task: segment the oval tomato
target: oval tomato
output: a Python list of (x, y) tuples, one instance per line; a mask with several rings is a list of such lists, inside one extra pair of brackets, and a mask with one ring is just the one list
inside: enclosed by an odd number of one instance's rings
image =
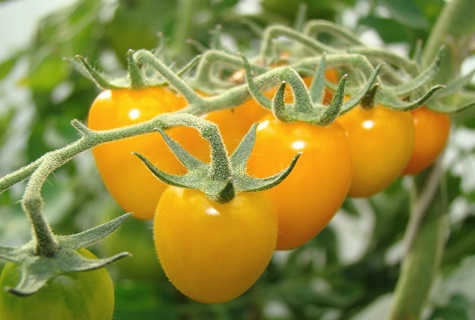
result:
[(404, 170), (403, 174), (408, 175), (413, 175), (418, 173), (429, 167), (437, 158), (443, 150), (448, 140), (450, 129), (450, 117), (446, 114), (435, 112), (425, 107), (421, 107), (410, 112), (414, 121), (415, 129), (415, 139), (414, 146), (409, 162)]
[[(89, 271), (69, 273), (57, 276), (48, 282), (47, 286), (31, 296), (19, 297), (2, 289), (7, 286), (13, 286), (18, 283), (20, 275), (18, 265), (12, 262), (7, 262), (0, 278), (0, 319), (30, 320), (35, 319), (88, 320), (92, 319), (103, 320), (108, 320), (112, 319), (114, 307), (114, 291), (113, 284), (108, 272), (105, 268)], [(93, 254), (83, 248), (80, 253), (88, 258), (96, 258)]]
[(346, 134), (339, 124), (333, 123), (325, 127), (321, 127), (305, 123), (284, 123), (279, 121), (271, 115), (263, 118), (257, 128), (256, 141), (247, 168), (249, 175), (257, 177), (264, 177), (275, 174), (288, 166), (293, 158), (299, 151), (303, 153), (290, 175), (280, 184), (266, 191), (276, 205), (279, 229), (277, 248), (282, 250), (295, 248), (310, 240), (326, 226), (343, 203), (350, 185), (352, 174), (350, 152)]
[[(159, 133), (148, 134), (102, 144), (92, 149), (93, 154), (99, 171), (106, 186), (111, 195), (124, 210), (133, 213), (135, 217), (142, 219), (152, 219), (154, 211), (160, 195), (167, 185), (159, 181), (133, 152), (138, 152), (144, 155), (153, 163), (167, 172), (178, 174), (186, 172), (184, 168), (172, 153)], [(89, 128), (96, 130), (105, 130), (128, 126), (149, 120), (160, 114), (177, 110), (185, 106), (187, 101), (163, 86), (137, 90), (130, 89), (108, 90), (101, 93), (94, 101), (89, 111), (88, 122)]]
[(237, 194), (234, 199), (224, 205), (211, 201), (200, 191), (169, 186), (165, 191), (159, 201), (154, 221), (154, 239), (158, 258), (168, 278), (177, 289), (190, 298), (203, 303), (221, 303), (235, 298), (251, 287), (264, 271), (272, 256), (275, 248), (277, 233), (277, 221), (273, 205), (264, 193), (260, 192)]
[(396, 111), (383, 106), (375, 106), (374, 108), (368, 109), (357, 107), (338, 118), (337, 122), (341, 124), (347, 132), (350, 144), (353, 167), (353, 178), (348, 195), (354, 197), (368, 197), (381, 191), (387, 187), (400, 176), (410, 159), (414, 143), (414, 123), (409, 112)]

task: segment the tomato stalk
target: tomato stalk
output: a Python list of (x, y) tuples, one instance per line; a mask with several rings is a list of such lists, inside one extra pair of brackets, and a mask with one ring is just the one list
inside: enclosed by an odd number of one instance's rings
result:
[[(33, 230), (33, 241), (36, 243), (35, 254), (44, 257), (53, 257), (59, 248), (59, 245), (52, 233), (51, 228), (44, 216), (43, 211), (44, 202), (40, 194), (42, 186), (51, 172), (56, 169), (53, 161), (42, 162), (42, 163), (31, 176), (23, 196), (22, 203), (23, 208), (29, 219)], [(56, 161), (57, 164), (61, 165), (61, 161)]]
[(419, 319), (423, 311), (435, 280), (438, 273), (446, 238), (446, 216), (447, 205), (444, 199), (444, 191), (441, 185), (442, 167), (438, 165), (434, 166), (430, 174), (416, 181), (414, 202), (409, 223), (406, 230), (406, 246), (407, 252), (401, 267), (401, 274), (396, 287), (392, 304), (388, 318), (389, 320), (404, 319)]
[(303, 33), (304, 33), (313, 38), (316, 38), (319, 33), (324, 33), (329, 34), (340, 40), (344, 40), (348, 46), (364, 46), (364, 43), (353, 33), (333, 23), (326, 20), (313, 20), (306, 23)]
[(146, 88), (147, 84), (142, 73), (142, 71), (139, 67), (136, 60), (134, 58), (133, 54), (133, 50), (129, 50), (127, 53), (128, 69), (128, 74), (130, 81), (130, 87), (133, 89), (139, 89)]
[[(438, 47), (445, 44), (448, 48), (448, 59), (445, 59), (441, 67), (441, 72), (437, 75), (436, 80), (443, 83), (447, 83), (459, 75), (462, 64), (465, 59), (474, 53), (469, 49), (472, 42), (473, 44), (473, 35), (475, 32), (475, 25), (473, 22), (475, 17), (473, 0), (450, 0), (445, 6), (434, 26), (428, 38), (424, 49), (422, 53), (422, 65), (428, 65), (429, 61), (435, 57)], [(467, 48), (467, 50), (461, 50), (461, 48)]]
[[(339, 114), (343, 104), (343, 100), (346, 77), (345, 75), (340, 82), (336, 93), (332, 100), (330, 106), (326, 107), (313, 101), (311, 95), (312, 93), (308, 91), (302, 78), (294, 69), (287, 67), (281, 67), (280, 78), (282, 82), (272, 101), (260, 92), (252, 76), (250, 65), (247, 59), (243, 56), (244, 67), (246, 74), (246, 79), (251, 93), (256, 100), (265, 107), (272, 110), (276, 118), (284, 122), (288, 122), (303, 121), (320, 125), (326, 125), (331, 123)], [(291, 106), (287, 108), (284, 101), (285, 83), (289, 83), (295, 98), (295, 103)], [(325, 63), (325, 59), (322, 59), (323, 66), (319, 67), (316, 72), (318, 81), (324, 78)], [(319, 97), (314, 91), (322, 89), (313, 84), (312, 89), (313, 95)], [(370, 79), (367, 88), (373, 84)], [(374, 83), (375, 75), (372, 80)]]
[(273, 25), (266, 29), (263, 35), (262, 44), (259, 56), (263, 58), (271, 56), (274, 52), (274, 39), (280, 36), (283, 36), (291, 39), (301, 44), (315, 52), (320, 54), (325, 53), (335, 53), (339, 51), (339, 50), (329, 46), (307, 35), (297, 31), (291, 28), (279, 25)]
[[(442, 59), (442, 49), (435, 55), (432, 63), (427, 65), (426, 69), (420, 71), (415, 62), (384, 50), (375, 48), (363, 47), (354, 35), (342, 28), (328, 22), (309, 21), (304, 29), (304, 33), (300, 33), (290, 28), (282, 26), (271, 26), (266, 31), (261, 49), (261, 61), (272, 55), (274, 41), (280, 36), (285, 36), (309, 49), (321, 54), (325, 52), (328, 53), (329, 66), (338, 66), (349, 67), (352, 71), (357, 70), (356, 75), (362, 73), (365, 80), (369, 78), (373, 69), (371, 64), (389, 63), (394, 66), (387, 66), (385, 74), (378, 77), (380, 88), (375, 97), (375, 102), (396, 109), (407, 111), (418, 107), (432, 96), (438, 90), (444, 87), (439, 85), (433, 87), (420, 97), (410, 102), (402, 101), (401, 97), (405, 100), (415, 93), (419, 93), (424, 86), (436, 76)], [(327, 31), (331, 34), (340, 37), (347, 41), (350, 47), (344, 52), (339, 48), (326, 49), (326, 45), (314, 38), (317, 33)], [(322, 56), (299, 59), (293, 66), (299, 71), (309, 65), (320, 65)], [(409, 81), (401, 78), (399, 71), (405, 71), (410, 77)], [(350, 88), (349, 93), (359, 93), (361, 88), (356, 89)], [(361, 84), (361, 79), (355, 76), (351, 81)], [(334, 89), (335, 85), (329, 84)], [(299, 50), (297, 45), (297, 55)]]
[(173, 28), (173, 33), (170, 39), (171, 43), (169, 47), (171, 57), (172, 56), (177, 56), (183, 48), (186, 43), (186, 40), (189, 36), (191, 29), (193, 17), (196, 12), (198, 6), (196, 1), (190, 0), (180, 0), (178, 4), (176, 12), (176, 18), (179, 23), (177, 23), (175, 28)]
[[(196, 70), (196, 73), (193, 78), (188, 79), (192, 86), (198, 87), (206, 92), (208, 90), (213, 90), (217, 86), (224, 86), (213, 78), (212, 79), (213, 69), (221, 66), (230, 66), (238, 69), (243, 66), (243, 62), (240, 56), (221, 51), (215, 49), (211, 49), (203, 53)], [(251, 69), (256, 72), (263, 73), (269, 70), (267, 67), (256, 64), (252, 64)]]

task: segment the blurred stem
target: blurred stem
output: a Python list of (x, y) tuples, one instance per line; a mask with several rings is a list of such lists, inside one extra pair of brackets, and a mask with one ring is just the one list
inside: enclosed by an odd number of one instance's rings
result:
[(389, 315), (388, 320), (414, 320), (419, 319), (424, 308), (435, 278), (438, 273), (446, 237), (446, 227), (445, 222), (446, 204), (444, 194), (444, 190), (441, 185), (441, 178), (443, 169), (440, 165), (436, 165), (429, 174), (421, 177), (415, 181), (415, 194), (409, 222), (406, 232), (407, 253), (402, 264), (400, 277), (396, 286), (393, 303)]
[(189, 33), (192, 19), (196, 11), (198, 1), (194, 0), (179, 0), (176, 10), (176, 19), (171, 39), (172, 43), (170, 45), (168, 49), (169, 54), (173, 57), (177, 55), (182, 51), (188, 37), (189, 37)]
[(441, 65), (441, 70), (434, 81), (444, 84), (455, 77), (460, 73), (460, 68), (463, 61), (474, 51), (475, 31), (475, 2), (472, 0), (452, 0), (447, 2), (431, 32), (422, 53), (422, 65), (427, 67), (437, 54), (439, 48), (443, 45), (447, 46), (446, 56)]

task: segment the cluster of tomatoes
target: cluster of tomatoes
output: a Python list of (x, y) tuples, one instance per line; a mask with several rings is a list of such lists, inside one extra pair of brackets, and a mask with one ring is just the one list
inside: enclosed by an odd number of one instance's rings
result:
[[(324, 228), (339, 209), (346, 197), (369, 197), (381, 191), (402, 175), (418, 173), (430, 166), (444, 148), (449, 133), (450, 121), (448, 116), (423, 107), (410, 112), (397, 111), (380, 105), (370, 108), (356, 107), (326, 126), (318, 126), (302, 122), (286, 123), (277, 120), (271, 112), (250, 99), (235, 108), (212, 112), (202, 117), (217, 124), (230, 155), (254, 122), (258, 122), (255, 144), (247, 166), (249, 176), (263, 178), (276, 174), (287, 167), (295, 155), (300, 152), (301, 156), (292, 172), (282, 183), (266, 191), (238, 193), (230, 202), (223, 204), (213, 202), (200, 191), (169, 186), (158, 180), (132, 152), (140, 152), (160, 169), (173, 174), (184, 174), (186, 170), (173, 154), (158, 132), (98, 145), (93, 151), (99, 171), (110, 193), (124, 210), (131, 212), (139, 219), (154, 219), (154, 238), (157, 255), (167, 276), (180, 291), (194, 300), (206, 303), (220, 303), (234, 298), (246, 291), (261, 275), (276, 250), (294, 249), (310, 240)], [(121, 89), (104, 91), (95, 100), (90, 110), (88, 124), (91, 129), (103, 130), (121, 127), (145, 121), (163, 113), (178, 111), (188, 103), (181, 97), (166, 87), (152, 87), (145, 89)], [(194, 129), (179, 126), (166, 132), (199, 160), (209, 161), (210, 150), (207, 142)], [(287, 94), (288, 102), (292, 101), (292, 94)]]

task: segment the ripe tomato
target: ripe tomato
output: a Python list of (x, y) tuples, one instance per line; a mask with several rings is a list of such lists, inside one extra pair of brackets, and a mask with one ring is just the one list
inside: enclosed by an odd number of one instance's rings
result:
[(375, 106), (374, 108), (368, 109), (357, 107), (338, 118), (337, 122), (341, 124), (347, 132), (349, 140), (353, 166), (353, 178), (348, 195), (354, 197), (368, 197), (383, 190), (399, 177), (410, 159), (414, 143), (414, 124), (410, 113), (397, 111), (381, 106)]
[(437, 158), (445, 147), (449, 136), (450, 128), (450, 117), (446, 114), (432, 111), (425, 107), (421, 107), (411, 112), (415, 127), (415, 140), (411, 158), (404, 171), (403, 174), (408, 175), (417, 174), (430, 166)]
[[(3, 287), (16, 285), (20, 278), (19, 265), (12, 262), (7, 262), (0, 278), (0, 319), (30, 320), (35, 319), (88, 320), (92, 319), (105, 320), (112, 319), (114, 307), (114, 287), (110, 276), (105, 268), (90, 271), (69, 273), (60, 275), (49, 281), (47, 286), (32, 296), (20, 297), (4, 291)], [(89, 258), (96, 258), (93, 254), (82, 248), (81, 254)]]
[(264, 271), (272, 256), (275, 248), (277, 233), (277, 221), (272, 203), (263, 192), (238, 193), (234, 199), (224, 205), (211, 201), (200, 191), (169, 186), (165, 191), (159, 201), (154, 221), (154, 238), (157, 254), (165, 273), (176, 288), (190, 298), (203, 303), (221, 303), (235, 298), (249, 289)]
[(266, 191), (276, 205), (279, 225), (279, 232), (277, 244), (277, 249), (292, 249), (310, 240), (326, 226), (344, 201), (351, 181), (352, 174), (350, 152), (347, 137), (344, 131), (337, 122), (324, 127), (303, 123), (284, 123), (279, 121), (271, 115), (263, 118), (257, 128), (256, 142), (247, 167), (249, 175), (257, 177), (264, 177), (277, 173), (289, 165), (292, 159), (299, 151), (303, 153), (290, 175), (280, 184)]
[[(167, 185), (157, 179), (142, 162), (139, 158), (131, 153), (135, 151), (143, 154), (153, 163), (168, 172), (178, 174), (186, 172), (183, 167), (171, 152), (159, 133), (148, 134), (116, 141), (100, 145), (92, 149), (97, 166), (103, 180), (110, 193), (117, 202), (125, 211), (133, 212), (135, 217), (142, 219), (152, 219), (159, 197)], [(160, 114), (177, 110), (185, 106), (186, 102), (183, 98), (163, 87), (136, 90), (130, 89), (108, 90), (101, 93), (94, 101), (89, 111), (88, 124), (91, 129), (98, 130), (104, 130), (122, 127), (142, 122), (151, 119)]]

